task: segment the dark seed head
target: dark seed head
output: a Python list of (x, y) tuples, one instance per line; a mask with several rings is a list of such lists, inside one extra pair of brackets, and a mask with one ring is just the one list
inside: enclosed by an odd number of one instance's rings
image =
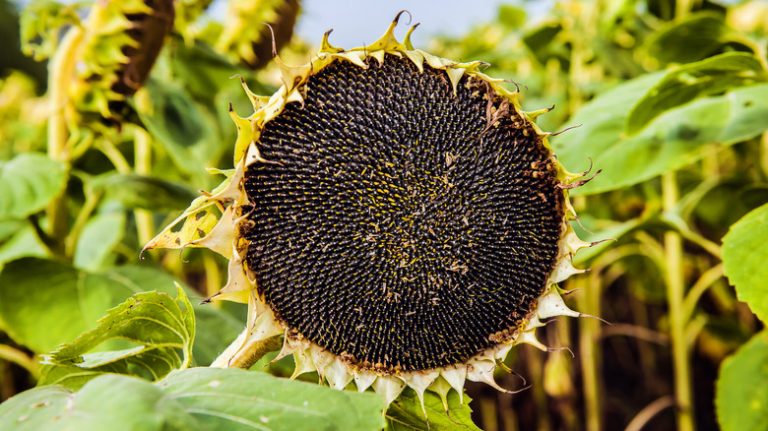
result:
[(422, 73), (409, 60), (387, 55), (382, 66), (370, 59), (366, 70), (343, 60), (329, 65), (307, 80), (305, 104), (293, 103), (266, 125), (258, 145), (265, 162), (252, 165), (246, 170), (245, 189), (252, 206), (243, 235), (249, 242), (246, 262), (256, 276), (257, 287), (277, 316), (289, 329), (358, 367), (388, 372), (424, 370), (465, 363), (468, 359), (510, 338), (532, 312), (555, 264), (563, 225), (564, 194), (558, 187), (552, 156), (530, 124), (482, 79), (463, 77), (455, 94), (446, 73), (425, 65)]

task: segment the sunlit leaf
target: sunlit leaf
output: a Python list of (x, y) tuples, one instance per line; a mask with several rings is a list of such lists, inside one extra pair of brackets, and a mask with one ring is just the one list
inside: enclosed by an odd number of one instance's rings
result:
[[(573, 190), (573, 194), (593, 194), (623, 188), (655, 177), (663, 173), (684, 167), (702, 158), (708, 145), (728, 146), (758, 136), (768, 128), (768, 84), (759, 84), (731, 90), (720, 96), (701, 98), (666, 112), (656, 118), (637, 134), (627, 138), (618, 123), (623, 119), (611, 97), (605, 105), (602, 96), (588, 105), (587, 112), (615, 109), (613, 118), (597, 119), (592, 126), (583, 131), (577, 129), (571, 134), (555, 141), (557, 147), (563, 150), (557, 154), (570, 169), (584, 167), (587, 159), (591, 158), (596, 168), (602, 169), (602, 173), (582, 187)], [(592, 121), (581, 113), (574, 120)]]
[(730, 89), (761, 81), (765, 81), (766, 75), (759, 60), (752, 54), (736, 52), (731, 52), (675, 68), (666, 73), (663, 79), (654, 85), (633, 107), (627, 119), (627, 133), (633, 134), (641, 130), (653, 119), (671, 109), (701, 96), (714, 95)]
[(0, 212), (0, 220), (12, 218), (23, 218), (42, 210), (55, 197), (63, 190), (66, 180), (64, 165), (38, 153), (23, 153), (8, 161), (0, 161)]
[(722, 364), (716, 388), (716, 397), (715, 402), (718, 421), (723, 431), (740, 431), (744, 430), (759, 431), (768, 430), (768, 365), (768, 331), (763, 331), (755, 336), (732, 356), (726, 359)]
[(408, 388), (389, 408), (386, 416), (388, 429), (394, 431), (411, 431), (416, 430), (431, 431), (445, 431), (458, 430), (477, 431), (481, 430), (473, 422), (471, 418), (471, 410), (469, 406), (471, 399), (465, 393), (461, 404), (458, 393), (451, 391), (448, 395), (448, 412), (439, 396), (427, 390), (424, 395), (424, 405), (426, 412), (426, 419), (416, 392)]
[(768, 247), (768, 203), (750, 212), (731, 227), (729, 232), (723, 239), (723, 258), (725, 273), (731, 283), (735, 286), (738, 298), (747, 303), (752, 311), (764, 322), (768, 322)]

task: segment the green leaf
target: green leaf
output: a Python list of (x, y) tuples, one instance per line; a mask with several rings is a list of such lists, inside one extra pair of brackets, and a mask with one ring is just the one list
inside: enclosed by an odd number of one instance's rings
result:
[(140, 430), (144, 431), (179, 430), (197, 430), (195, 420), (176, 403), (164, 395), (163, 391), (154, 384), (134, 378), (115, 375), (104, 375), (91, 381), (76, 393), (72, 393), (61, 387), (41, 387), (21, 393), (0, 405), (0, 429), (11, 429), (19, 431), (57, 430), (74, 431), (101, 430)]
[[(0, 269), (3, 263), (25, 257), (47, 257), (49, 253), (28, 220), (6, 220), (0, 222)], [(11, 232), (5, 231), (5, 229), (11, 229)]]
[(150, 78), (134, 97), (136, 110), (142, 122), (168, 153), (178, 168), (183, 172), (193, 175), (203, 175), (207, 166), (213, 165), (227, 147), (220, 144), (217, 134), (218, 127), (213, 115), (197, 104), (185, 90), (174, 83)]
[[(195, 334), (194, 312), (183, 290), (179, 287), (175, 300), (165, 293), (157, 292), (143, 292), (134, 295), (118, 306), (110, 310), (99, 320), (96, 328), (80, 335), (73, 342), (63, 345), (46, 357), (47, 366), (39, 384), (61, 384), (74, 388), (83, 383), (84, 378), (95, 377), (94, 372), (130, 374), (158, 380), (175, 369), (188, 367), (191, 363), (191, 352)], [(94, 348), (114, 339), (134, 343), (134, 347), (118, 350), (92, 352)]]
[(123, 237), (125, 230), (126, 217), (124, 213), (120, 212), (111, 212), (95, 215), (87, 222), (78, 239), (74, 259), (74, 265), (79, 268), (94, 271), (107, 267), (114, 262), (113, 258), (110, 262), (110, 256), (113, 249), (119, 244)]
[(177, 430), (181, 431), (250, 430), (298, 431), (305, 430), (372, 431), (381, 429), (384, 425), (382, 413), (383, 400), (375, 394), (336, 390), (302, 382), (278, 378), (267, 374), (236, 369), (219, 369), (197, 368), (172, 373), (164, 380), (154, 384), (131, 377), (112, 375), (98, 376), (74, 393), (59, 387), (40, 387), (21, 393), (0, 405), (0, 429), (27, 430), (53, 429), (71, 431), (98, 430)]
[(96, 178), (89, 184), (94, 192), (103, 192), (106, 199), (112, 199), (118, 201), (126, 208), (141, 208), (155, 210), (180, 210), (185, 208), (198, 196), (193, 191), (182, 185), (169, 182), (158, 178), (131, 174), (109, 173)]
[(766, 74), (762, 67), (760, 62), (754, 55), (740, 52), (731, 52), (709, 58), (672, 69), (634, 105), (627, 120), (627, 131), (631, 134), (637, 133), (653, 119), (669, 110), (702, 96), (718, 94), (730, 89), (766, 80)]
[(66, 178), (64, 165), (38, 153), (23, 153), (8, 161), (0, 161), (0, 212), (0, 220), (12, 218), (24, 218), (41, 210), (65, 188)]
[(646, 43), (647, 52), (663, 64), (674, 63), (687, 63), (703, 59), (714, 53), (725, 43), (729, 41), (732, 31), (726, 25), (721, 14), (709, 12), (699, 12), (689, 15), (683, 20), (670, 22), (650, 36)]
[(264, 373), (236, 369), (194, 368), (173, 373), (158, 384), (174, 401), (179, 403), (196, 418), (202, 429), (227, 431), (256, 429), (273, 430), (300, 430), (305, 429), (320, 430), (380, 430), (384, 425), (382, 416), (383, 400), (373, 393), (360, 393), (348, 391), (339, 391), (309, 383), (278, 378)]
[(718, 421), (723, 431), (739, 431), (743, 430), (760, 431), (768, 430), (768, 331), (763, 331), (755, 336), (732, 356), (723, 361), (716, 387), (716, 397), (715, 401)]
[(34, 258), (25, 258), (8, 263), (0, 274), (0, 326), (18, 343), (26, 346), (38, 353), (50, 352), (62, 343), (73, 340), (80, 334), (95, 327), (98, 319), (110, 308), (118, 304), (133, 293), (154, 289), (170, 293), (174, 291), (172, 277), (155, 269), (127, 266), (103, 273), (94, 273), (78, 270), (64, 263)]
[[(589, 160), (594, 161), (598, 156), (611, 149), (622, 138), (627, 116), (632, 106), (651, 88), (663, 78), (664, 74), (659, 72), (645, 75), (617, 86), (603, 93), (593, 100), (585, 105), (569, 120), (568, 124), (580, 126), (554, 138), (552, 142), (559, 160), (572, 171), (578, 171), (585, 170), (590, 165)], [(572, 190), (572, 193), (578, 193), (584, 187)], [(599, 181), (602, 175), (598, 175), (592, 182)], [(594, 165), (598, 168), (605, 169), (600, 165)]]
[(448, 402), (448, 411), (446, 411), (441, 399), (438, 395), (428, 391), (424, 393), (424, 405), (426, 410), (427, 418), (425, 419), (421, 404), (414, 390), (408, 389), (402, 393), (398, 399), (392, 403), (387, 412), (387, 426), (390, 431), (403, 431), (422, 430), (441, 431), (462, 430), (477, 431), (481, 430), (473, 422), (471, 418), (471, 410), (469, 406), (471, 399), (465, 393), (461, 404), (458, 393), (450, 391), (447, 398)]
[(768, 250), (766, 246), (768, 242), (768, 203), (750, 212), (731, 227), (728, 233), (723, 239), (723, 260), (725, 273), (729, 280), (735, 287), (739, 300), (746, 302), (754, 313), (764, 322), (768, 323), (768, 270)]
[[(598, 119), (593, 126), (582, 132), (577, 129), (571, 135), (556, 141), (557, 147), (564, 149), (557, 154), (566, 166), (584, 166), (587, 158), (593, 158), (594, 166), (603, 170), (594, 180), (571, 192), (575, 195), (600, 193), (636, 184), (667, 172), (681, 168), (697, 161), (703, 157), (707, 145), (727, 146), (758, 136), (768, 128), (768, 83), (732, 89), (723, 95), (697, 99), (689, 103), (668, 111), (656, 118), (638, 134), (630, 137), (623, 135), (617, 122), (621, 120), (621, 111), (613, 110), (614, 118), (609, 120)], [(588, 111), (616, 108), (612, 103), (603, 104), (602, 98), (598, 98), (586, 107)], [(579, 115), (574, 119), (590, 120)]]

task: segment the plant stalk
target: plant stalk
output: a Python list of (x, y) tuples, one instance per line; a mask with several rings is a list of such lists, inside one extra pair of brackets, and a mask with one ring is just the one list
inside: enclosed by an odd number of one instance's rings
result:
[[(670, 337), (672, 345), (675, 396), (677, 407), (677, 427), (679, 431), (691, 431), (695, 430), (693, 411), (689, 346), (686, 337), (686, 323), (684, 306), (685, 288), (682, 236), (677, 232), (671, 230), (664, 233), (664, 249), (666, 261), (666, 289), (669, 314)], [(679, 198), (679, 193), (676, 175), (673, 171), (662, 176), (662, 197), (664, 211), (673, 212)]]
[[(51, 159), (62, 162), (65, 166), (65, 177), (68, 182), (70, 167), (70, 156), (67, 145), (68, 139), (68, 130), (64, 111), (67, 103), (67, 90), (69, 82), (74, 73), (76, 55), (76, 51), (83, 38), (84, 32), (80, 27), (74, 26), (68, 31), (50, 64), (49, 86), (51, 108), (47, 134), (47, 153)], [(49, 237), (54, 239), (52, 250), (62, 258), (65, 254), (65, 240), (68, 228), (68, 214), (66, 190), (63, 190), (49, 205), (46, 212), (49, 226)]]

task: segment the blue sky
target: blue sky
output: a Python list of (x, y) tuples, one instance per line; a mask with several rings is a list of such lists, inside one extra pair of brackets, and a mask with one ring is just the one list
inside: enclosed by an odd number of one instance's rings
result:
[[(412, 13), (413, 22), (421, 22), (420, 26), (413, 37), (414, 43), (423, 46), (431, 35), (439, 34), (460, 35), (465, 33), (475, 24), (490, 20), (496, 16), (498, 6), (503, 3), (522, 3), (522, 0), (513, 1), (491, 0), (404, 0), (398, 1), (376, 0), (361, 1), (339, 0), (303, 0), (303, 13), (298, 24), (297, 33), (310, 44), (316, 45), (326, 30), (333, 28), (331, 42), (338, 46), (358, 46), (372, 42), (380, 36), (399, 10), (405, 9)], [(217, 0), (210, 11), (213, 16), (223, 17), (227, 1)], [(528, 2), (528, 9), (539, 9), (552, 1)], [(401, 23), (407, 23), (407, 15), (402, 18)], [(402, 25), (400, 36), (408, 26)]]

